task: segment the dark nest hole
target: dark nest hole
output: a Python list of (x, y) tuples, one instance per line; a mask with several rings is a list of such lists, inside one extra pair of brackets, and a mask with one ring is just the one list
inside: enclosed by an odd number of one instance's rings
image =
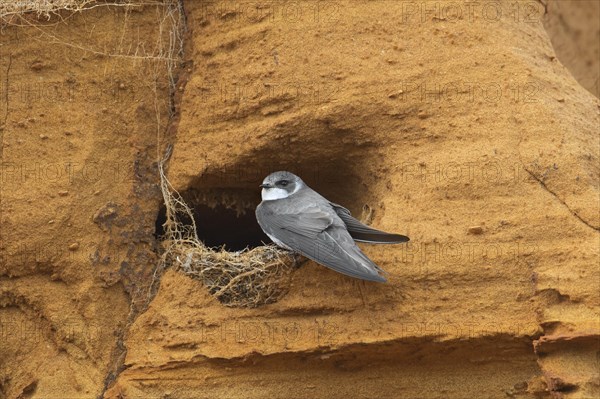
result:
[[(248, 248), (255, 248), (272, 242), (262, 230), (258, 224), (253, 210), (246, 210), (242, 212), (227, 207), (221, 204), (212, 207), (204, 204), (191, 204), (191, 209), (195, 222), (197, 235), (204, 245), (210, 248), (217, 249), (223, 248), (228, 251), (238, 251)], [(166, 220), (166, 206), (161, 206), (156, 222), (156, 237), (160, 238), (165, 234), (164, 227)], [(182, 215), (181, 222), (191, 226), (192, 222), (187, 215)]]
[(210, 294), (226, 306), (235, 307), (255, 307), (274, 302), (286, 294), (289, 288), (291, 275), (297, 263), (297, 257), (289, 252), (268, 244), (268, 238), (261, 230), (254, 216), (251, 191), (226, 189), (214, 190), (188, 190), (181, 195), (171, 190), (163, 174), (162, 188), (166, 206), (160, 211), (156, 221), (156, 235), (160, 238), (163, 251), (161, 258), (163, 268), (171, 266), (203, 284)]
[[(262, 231), (255, 217), (255, 210), (260, 201), (260, 190), (258, 186), (264, 177), (257, 177), (249, 181), (236, 181), (252, 187), (250, 188), (228, 188), (224, 187), (203, 189), (193, 188), (182, 193), (182, 197), (191, 210), (196, 226), (196, 232), (199, 239), (209, 248), (223, 248), (228, 251), (239, 251), (247, 248), (251, 249), (271, 243), (270, 238)], [(360, 202), (367, 190), (367, 186), (361, 185), (357, 177), (347, 173), (340, 172), (339, 168), (333, 167), (329, 175), (318, 172), (307, 173), (295, 172), (312, 188), (330, 200), (344, 206), (360, 217), (364, 204)], [(158, 239), (164, 235), (164, 224), (166, 220), (166, 208), (164, 204), (160, 209), (156, 220), (155, 235)], [(184, 213), (179, 220), (186, 225), (192, 225), (192, 220)]]
[[(204, 284), (210, 293), (226, 306), (239, 307), (254, 307), (275, 302), (288, 292), (292, 274), (302, 258), (272, 244), (270, 239), (263, 233), (256, 220), (254, 211), (260, 200), (259, 184), (266, 175), (276, 170), (287, 169), (303, 178), (307, 184), (330, 200), (346, 207), (355, 213), (362, 209), (364, 197), (368, 188), (355, 173), (339, 165), (332, 165), (312, 173), (285, 166), (266, 171), (256, 168), (248, 169), (258, 171), (254, 176), (242, 178), (235, 174), (228, 176), (206, 174), (180, 195), (170, 189), (163, 172), (161, 176), (165, 202), (156, 219), (156, 237), (161, 240), (163, 251), (162, 261), (165, 266), (171, 265)], [(167, 208), (172, 218), (167, 221)]]

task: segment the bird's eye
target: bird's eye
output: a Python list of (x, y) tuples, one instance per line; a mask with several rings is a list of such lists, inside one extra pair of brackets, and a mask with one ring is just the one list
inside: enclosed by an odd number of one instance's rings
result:
[(278, 185), (280, 185), (284, 187), (288, 185), (290, 183), (286, 180), (282, 180), (278, 182)]

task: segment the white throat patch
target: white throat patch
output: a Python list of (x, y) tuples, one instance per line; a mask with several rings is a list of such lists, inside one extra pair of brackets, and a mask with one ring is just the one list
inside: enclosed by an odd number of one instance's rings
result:
[(301, 184), (297, 183), (295, 188), (293, 192), (289, 193), (285, 190), (280, 188), (275, 187), (269, 188), (263, 188), (261, 192), (261, 197), (263, 201), (275, 200), (287, 198), (289, 196), (296, 193), (301, 187)]
[(274, 187), (272, 188), (263, 188), (261, 192), (261, 196), (263, 201), (275, 200), (287, 198), (289, 194), (286, 190)]

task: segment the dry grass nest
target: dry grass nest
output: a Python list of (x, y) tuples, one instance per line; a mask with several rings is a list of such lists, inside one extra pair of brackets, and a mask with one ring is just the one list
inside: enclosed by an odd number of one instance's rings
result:
[[(170, 155), (168, 148), (166, 157), (159, 164), (162, 192), (166, 208), (166, 219), (162, 244), (163, 251), (159, 270), (172, 267), (199, 281), (207, 288), (209, 293), (226, 306), (235, 307), (255, 307), (275, 302), (288, 292), (292, 273), (301, 258), (290, 252), (271, 245), (231, 252), (223, 248), (217, 249), (206, 247), (198, 238), (192, 212), (179, 194), (170, 184), (164, 173), (164, 164)], [(189, 226), (181, 222), (182, 217), (193, 222)]]
[(0, 19), (6, 22), (10, 22), (11, 17), (23, 15), (27, 13), (35, 13), (39, 17), (44, 17), (49, 20), (52, 15), (58, 15), (61, 11), (80, 12), (99, 7), (142, 7), (146, 5), (160, 5), (173, 2), (176, 0), (117, 0), (113, 1), (105, 0), (0, 0)]

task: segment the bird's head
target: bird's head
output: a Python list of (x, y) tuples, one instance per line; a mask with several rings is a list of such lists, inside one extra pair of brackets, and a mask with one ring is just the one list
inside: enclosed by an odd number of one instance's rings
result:
[(260, 186), (262, 189), (261, 196), (263, 201), (273, 200), (286, 198), (301, 189), (306, 184), (298, 176), (286, 171), (280, 171), (270, 174), (265, 178)]

